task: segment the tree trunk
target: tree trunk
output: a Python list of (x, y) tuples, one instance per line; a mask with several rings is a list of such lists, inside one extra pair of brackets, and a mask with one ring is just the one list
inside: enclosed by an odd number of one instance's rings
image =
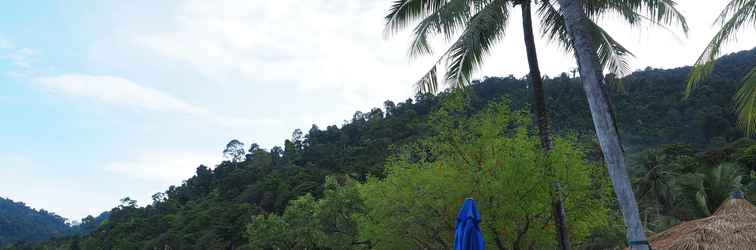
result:
[(649, 247), (640, 218), (636, 201), (632, 190), (619, 140), (618, 133), (611, 115), (607, 97), (603, 92), (602, 85), (604, 80), (602, 70), (591, 39), (591, 34), (586, 25), (587, 17), (582, 8), (582, 0), (559, 0), (561, 10), (569, 36), (573, 40), (576, 59), (578, 64), (582, 82), (589, 104), (598, 140), (604, 156), (626, 227), (626, 234), (631, 250), (648, 250)]
[(545, 104), (545, 97), (543, 84), (543, 80), (541, 76), (534, 38), (532, 24), (530, 1), (526, 0), (521, 3), (524, 37), (529, 67), (529, 77), (532, 82), (534, 101), (534, 111), (535, 121), (537, 126), (542, 148), (547, 152), (552, 150), (553, 144), (549, 121), (547, 116)]
[[(534, 116), (544, 156), (548, 159), (548, 154), (553, 148), (553, 140), (548, 117), (546, 112), (543, 80), (540, 72), (536, 48), (534, 40), (531, 11), (531, 0), (519, 1), (522, 11), (524, 37), (529, 67), (529, 77), (532, 83), (534, 102)], [(555, 182), (552, 192), (552, 212), (555, 219), (557, 239), (561, 250), (571, 250), (571, 245), (566, 224), (566, 217), (561, 192), (560, 184)], [(549, 165), (548, 173), (554, 173)]]

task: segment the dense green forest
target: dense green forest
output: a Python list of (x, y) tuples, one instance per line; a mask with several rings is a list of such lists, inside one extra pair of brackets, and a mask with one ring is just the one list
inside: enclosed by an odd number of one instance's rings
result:
[(56, 237), (85, 234), (93, 232), (107, 217), (109, 213), (105, 212), (96, 217), (90, 216), (85, 218), (80, 222), (71, 222), (64, 218), (56, 214), (43, 209), (37, 210), (30, 207), (23, 203), (0, 197), (0, 246), (5, 246), (16, 242), (31, 243), (36, 243)]
[(21, 202), (15, 202), (9, 199), (0, 198), (0, 233), (0, 247), (18, 241), (39, 242), (53, 237), (65, 235), (69, 233), (70, 228), (65, 219), (55, 214), (42, 209), (36, 210)]
[[(198, 166), (195, 175), (177, 186), (172, 186), (141, 206), (128, 197), (109, 212), (109, 219), (97, 221), (98, 229), (79, 236), (60, 237), (42, 244), (19, 243), (9, 249), (417, 249), (449, 249), (453, 235), (453, 217), (462, 199), (474, 196), (480, 203), (483, 229), (491, 249), (554, 247), (553, 223), (549, 209), (549, 179), (558, 179), (564, 186), (569, 229), (575, 245), (583, 249), (605, 249), (623, 246), (624, 233), (594, 134), (590, 115), (579, 78), (564, 74), (545, 78), (547, 106), (557, 134), (555, 151), (545, 159), (539, 151), (529, 112), (531, 94), (528, 78), (504, 77), (485, 77), (464, 90), (443, 92), (437, 95), (423, 95), (397, 103), (386, 101), (383, 107), (356, 113), (341, 126), (311, 127), (306, 133), (298, 129), (282, 145), (268, 149), (234, 140), (222, 152), (229, 159), (214, 167)], [(749, 198), (756, 194), (756, 141), (744, 137), (736, 125), (731, 99), (747, 69), (756, 66), (756, 49), (724, 56), (717, 64), (711, 78), (699, 85), (692, 98), (682, 99), (690, 67), (671, 69), (646, 69), (613, 81), (608, 90), (625, 150), (630, 155), (632, 175), (645, 224), (651, 232), (662, 230), (681, 221), (708, 216), (733, 189), (745, 190)], [(553, 171), (544, 171), (545, 164), (555, 166)]]

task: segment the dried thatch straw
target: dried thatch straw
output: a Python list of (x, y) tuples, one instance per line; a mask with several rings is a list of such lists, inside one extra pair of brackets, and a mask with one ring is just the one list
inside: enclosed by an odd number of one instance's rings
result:
[(649, 241), (653, 250), (751, 250), (756, 249), (756, 208), (750, 203), (742, 197), (742, 193), (735, 193), (733, 197), (725, 201), (716, 211), (712, 216), (679, 224), (665, 231), (650, 237)]

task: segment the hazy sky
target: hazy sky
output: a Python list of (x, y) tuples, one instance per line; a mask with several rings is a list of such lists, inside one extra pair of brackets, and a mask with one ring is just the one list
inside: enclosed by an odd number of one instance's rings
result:
[[(281, 144), (297, 127), (307, 131), (313, 123), (321, 127), (333, 124), (340, 125), (356, 111), (379, 107), (386, 100), (403, 101), (413, 95), (412, 83), (430, 67), (434, 58), (407, 59), (407, 34), (384, 39), (382, 18), (391, 0), (202, 0), (170, 1), (136, 0), (129, 1), (35, 0), (36, 1), (0, 1), (0, 195), (75, 219), (113, 208), (120, 198), (130, 196), (145, 204), (151, 195), (190, 177), (199, 163), (212, 166), (220, 160), (223, 147), (232, 138), (259, 143), (266, 148)], [(650, 67), (668, 68), (692, 64), (714, 32), (712, 22), (726, 0), (680, 0), (680, 8), (689, 18), (691, 29), (689, 36), (646, 26), (630, 28), (611, 20), (601, 20), (606, 29), (638, 56), (631, 64), (635, 70)], [(525, 75), (527, 70), (518, 11), (514, 12), (507, 37), (494, 52), (478, 76)], [(574, 60), (555, 47), (539, 39), (539, 54), (544, 74), (555, 75), (575, 67)], [(728, 52), (756, 47), (756, 32), (752, 29), (742, 32), (739, 41), (728, 46)]]

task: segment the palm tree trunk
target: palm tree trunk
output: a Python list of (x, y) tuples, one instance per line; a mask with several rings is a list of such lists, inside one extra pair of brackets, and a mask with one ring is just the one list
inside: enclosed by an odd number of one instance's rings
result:
[[(536, 126), (537, 126), (542, 149), (547, 159), (549, 153), (553, 148), (553, 141), (548, 117), (546, 112), (543, 80), (540, 72), (536, 48), (534, 40), (531, 11), (531, 0), (519, 1), (522, 11), (524, 37), (529, 67), (529, 77), (532, 83), (534, 100), (534, 114)], [(556, 181), (552, 195), (552, 207), (556, 225), (555, 229), (557, 234), (557, 239), (562, 250), (567, 250), (571, 249), (571, 245), (566, 224), (566, 217), (561, 194), (560, 184)], [(548, 170), (550, 173), (554, 171)]]
[(640, 218), (636, 201), (632, 190), (619, 140), (618, 133), (614, 125), (614, 121), (611, 115), (607, 97), (604, 93), (601, 86), (604, 80), (602, 70), (591, 39), (591, 34), (586, 25), (587, 17), (582, 8), (582, 0), (559, 0), (566, 27), (569, 34), (574, 43), (575, 54), (579, 68), (583, 85), (589, 104), (598, 140), (604, 156), (626, 227), (626, 234), (631, 250), (648, 250), (649, 247)]
[(529, 77), (532, 83), (534, 98), (534, 114), (541, 144), (543, 150), (548, 152), (552, 150), (553, 146), (552, 134), (551, 133), (550, 126), (546, 111), (544, 89), (543, 84), (543, 80), (541, 76), (533, 32), (530, 1), (526, 0), (520, 3), (522, 11), (524, 37), (529, 67)]

